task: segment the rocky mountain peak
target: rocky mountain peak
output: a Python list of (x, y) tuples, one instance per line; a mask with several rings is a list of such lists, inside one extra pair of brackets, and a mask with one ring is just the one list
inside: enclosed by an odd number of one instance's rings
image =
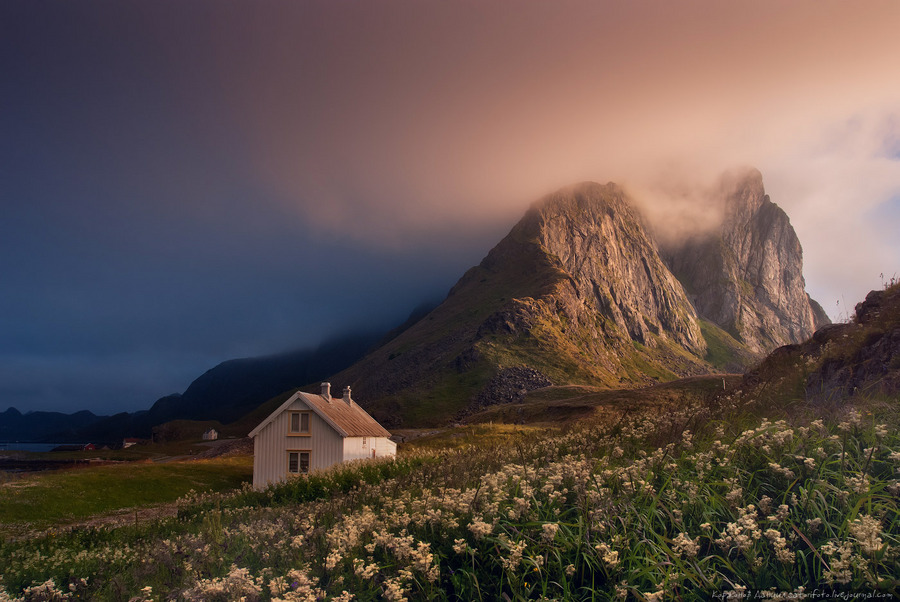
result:
[(724, 206), (724, 222), (723, 226), (732, 228), (736, 225), (748, 223), (764, 204), (770, 202), (769, 198), (765, 191), (761, 172), (754, 168), (748, 168), (728, 172), (722, 175), (719, 181), (717, 197)]
[(830, 322), (821, 307), (807, 296), (802, 270), (802, 247), (787, 215), (765, 193), (760, 172), (755, 169), (724, 175), (718, 189), (725, 216), (720, 226), (712, 231), (699, 233), (676, 242), (670, 241), (662, 251), (668, 265), (683, 284), (699, 314), (720, 326), (755, 353), (763, 353), (781, 345), (805, 340), (820, 326)]
[(533, 207), (520, 225), (559, 265), (567, 275), (572, 291), (562, 290), (557, 293), (574, 320), (580, 323), (594, 319), (597, 313), (615, 322), (634, 342), (655, 347), (658, 337), (668, 338), (695, 353), (703, 354), (706, 346), (696, 322), (696, 316), (681, 286), (662, 262), (654, 242), (648, 234), (642, 217), (623, 189), (612, 183), (604, 185), (588, 182), (564, 189), (547, 197)]

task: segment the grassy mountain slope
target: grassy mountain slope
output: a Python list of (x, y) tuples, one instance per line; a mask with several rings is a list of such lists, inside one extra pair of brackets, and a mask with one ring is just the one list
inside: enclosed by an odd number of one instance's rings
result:
[(459, 280), (443, 303), (417, 323), (355, 365), (331, 378), (338, 386), (349, 385), (375, 417), (388, 426), (444, 424), (466, 410), (476, 395), (491, 394), (484, 387), (503, 369), (522, 366), (538, 371), (557, 385), (578, 384), (611, 387), (655, 382), (710, 371), (703, 357), (707, 349), (689, 302), (658, 256), (654, 244), (616, 185), (585, 184), (558, 192), (535, 205), (525, 218), (477, 265)]
[(665, 411), (674, 407), (683, 408), (708, 404), (711, 400), (737, 388), (743, 375), (729, 374), (690, 377), (640, 388), (628, 389), (612, 389), (579, 385), (558, 386), (548, 387), (529, 392), (520, 403), (505, 404), (492, 406), (466, 417), (463, 423), (470, 424), (496, 423), (505, 424), (529, 424), (547, 426), (566, 426), (587, 420), (605, 423), (619, 420), (623, 416)]

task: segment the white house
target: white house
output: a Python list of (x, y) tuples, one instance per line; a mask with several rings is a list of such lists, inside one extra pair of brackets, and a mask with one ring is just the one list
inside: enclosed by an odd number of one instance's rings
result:
[(352, 400), (350, 388), (345, 386), (342, 399), (330, 396), (330, 383), (322, 383), (320, 395), (296, 392), (248, 435), (254, 439), (254, 456), (253, 487), (260, 490), (269, 484), (348, 460), (392, 456), (396, 454), (396, 443), (390, 440), (390, 433)]
[(211, 428), (204, 432), (202, 436), (202, 440), (207, 441), (213, 441), (218, 439), (218, 433), (215, 429)]

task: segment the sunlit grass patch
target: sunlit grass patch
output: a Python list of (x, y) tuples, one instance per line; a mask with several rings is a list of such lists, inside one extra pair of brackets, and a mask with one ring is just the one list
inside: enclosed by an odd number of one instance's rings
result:
[(530, 425), (518, 425), (502, 423), (480, 423), (432, 430), (421, 436), (412, 438), (407, 442), (403, 443), (402, 449), (419, 450), (437, 450), (456, 449), (468, 446), (492, 446), (508, 444), (513, 441), (527, 435), (543, 436), (547, 433), (547, 429)]
[(0, 485), (0, 530), (24, 524), (37, 528), (57, 525), (124, 508), (147, 506), (175, 501), (193, 489), (218, 491), (238, 487), (252, 477), (252, 457), (233, 456), (225, 458), (160, 464), (135, 462), (32, 474)]

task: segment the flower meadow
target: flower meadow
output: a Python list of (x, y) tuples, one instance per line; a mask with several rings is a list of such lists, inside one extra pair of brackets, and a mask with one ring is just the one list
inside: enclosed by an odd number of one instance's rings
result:
[(815, 590), (842, 593), (865, 591), (886, 599), (900, 588), (900, 438), (895, 430), (852, 408), (829, 422), (819, 419), (713, 418), (694, 407), (603, 425), (583, 424), (566, 432), (526, 433), (509, 443), (429, 451), (407, 451), (396, 458), (352, 463), (255, 492), (246, 487), (226, 494), (192, 494), (181, 500), (177, 519), (117, 528), (75, 529), (38, 538), (0, 543), (0, 600), (390, 600), (703, 600), (718, 596), (796, 599)]

